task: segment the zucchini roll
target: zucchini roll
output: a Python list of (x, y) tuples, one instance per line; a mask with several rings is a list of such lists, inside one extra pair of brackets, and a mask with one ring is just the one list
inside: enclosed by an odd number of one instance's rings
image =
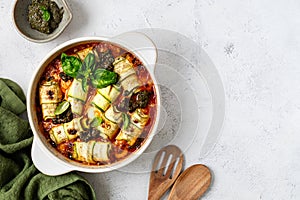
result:
[(74, 79), (69, 89), (68, 94), (69, 97), (73, 97), (74, 98), (82, 101), (85, 102), (87, 97), (87, 93), (88, 89), (85, 91), (83, 91), (82, 85), (82, 81), (77, 79)]
[(54, 113), (57, 106), (60, 101), (61, 103), (62, 97), (62, 93), (59, 86), (57, 82), (53, 81), (49, 82), (46, 82), (42, 83), (39, 87), (39, 97), (40, 103), (42, 110), (43, 119), (45, 120), (53, 118), (57, 117), (56, 116)]
[(87, 93), (88, 89), (85, 91), (83, 91), (82, 86), (82, 81), (80, 80), (74, 79), (69, 89), (68, 94), (68, 101), (70, 102), (71, 106), (72, 112), (78, 115), (81, 115), (83, 110), (84, 104), (87, 98)]
[(109, 162), (109, 158), (111, 149), (111, 143), (105, 142), (96, 141), (82, 142), (76, 142), (78, 141), (74, 142), (72, 158), (78, 161), (86, 162), (90, 163), (101, 162)]
[(126, 129), (122, 128), (118, 135), (117, 134), (116, 140), (122, 140), (126, 141), (126, 143), (130, 146), (131, 146), (136, 142), (137, 138), (141, 135), (142, 131), (142, 129), (141, 129), (132, 123), (129, 123), (128, 127)]
[(139, 81), (135, 71), (131, 62), (130, 62), (125, 58), (120, 56), (116, 58), (114, 64), (113, 62), (114, 67), (114, 71), (119, 74), (120, 78), (119, 81), (124, 90), (126, 90), (130, 92), (141, 85)]
[(141, 134), (144, 128), (148, 122), (149, 118), (149, 114), (142, 109), (136, 109), (136, 110), (131, 116), (130, 120), (129, 125), (126, 125), (123, 121), (123, 126), (119, 134), (117, 135), (116, 140), (122, 140), (126, 141), (129, 146), (131, 146), (135, 143), (137, 139)]
[(120, 93), (120, 88), (118, 86), (114, 85), (110, 85), (104, 88), (98, 89), (97, 92), (103, 96), (105, 98), (111, 103), (115, 101), (117, 99), (121, 92)]
[(82, 117), (78, 118), (74, 118), (72, 121), (65, 123), (61, 124), (57, 126), (52, 127), (49, 133), (51, 140), (52, 140), (57, 144), (59, 144), (67, 141), (72, 140), (76, 138), (80, 135), (80, 133), (84, 131), (84, 130), (81, 124), (82, 118)]

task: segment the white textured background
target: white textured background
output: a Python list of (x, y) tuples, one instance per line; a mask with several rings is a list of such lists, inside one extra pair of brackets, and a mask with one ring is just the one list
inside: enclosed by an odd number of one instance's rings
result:
[[(64, 33), (58, 39), (46, 44), (37, 44), (29, 42), (20, 37), (14, 29), (12, 24), (11, 13), (13, 5), (12, 1), (4, 1), (0, 2), (0, 76), (10, 78), (18, 82), (26, 90), (33, 70), (50, 49), (69, 39), (81, 36), (98, 35), (109, 36), (136, 29), (145, 28), (163, 28), (178, 32), (187, 36), (203, 47), (218, 69), (224, 85), (226, 97), (226, 117), (223, 130), (216, 146), (208, 156), (200, 161), (210, 167), (214, 173), (214, 181), (210, 191), (202, 198), (207, 200), (226, 199), (262, 199), (295, 200), (300, 199), (300, 60), (300, 0), (226, 0), (222, 1), (210, 0), (143, 0), (135, 1), (113, 0), (108, 1), (98, 0), (72, 0), (68, 1), (74, 13), (73, 21)], [(93, 184), (98, 190), (102, 190), (101, 195), (104, 199), (144, 199), (141, 195), (147, 191), (147, 185), (142, 186), (142, 190), (136, 191), (133, 186), (127, 185), (129, 181), (119, 172), (110, 172), (102, 175), (99, 181)], [(131, 184), (139, 184), (139, 176), (135, 176), (135, 180), (130, 180)]]

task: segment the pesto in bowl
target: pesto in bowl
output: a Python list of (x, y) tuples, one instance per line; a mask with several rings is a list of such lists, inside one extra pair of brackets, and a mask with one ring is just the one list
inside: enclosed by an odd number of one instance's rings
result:
[[(28, 40), (33, 42), (40, 43), (48, 42), (58, 37), (66, 28), (70, 23), (72, 19), (72, 13), (70, 8), (65, 0), (55, 0), (56, 5), (57, 3), (58, 8), (62, 8), (63, 10), (62, 17), (60, 23), (59, 23), (57, 28), (53, 29), (52, 32), (47, 34), (32, 28), (29, 22), (28, 17), (28, 9), (31, 4), (32, 4), (32, 0), (15, 0), (15, 2), (12, 15), (15, 29), (21, 36)], [(51, 20), (51, 12), (49, 12), (47, 5), (46, 7), (42, 7), (42, 13), (45, 13), (43, 17), (47, 19)], [(43, 0), (39, 0), (40, 3)], [(53, 18), (54, 14), (52, 14)]]
[(46, 34), (50, 34), (51, 33), (57, 28), (63, 17), (63, 8), (59, 8), (57, 4), (53, 1), (47, 0), (32, 0), (32, 2), (28, 7), (28, 20), (31, 27), (31, 28), (39, 31)]

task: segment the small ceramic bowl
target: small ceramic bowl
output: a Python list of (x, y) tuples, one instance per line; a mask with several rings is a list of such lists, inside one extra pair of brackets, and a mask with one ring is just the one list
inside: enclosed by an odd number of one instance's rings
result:
[[(155, 46), (149, 38), (143, 34), (135, 32), (129, 32), (112, 38), (98, 37), (85, 37), (71, 40), (60, 45), (51, 51), (40, 63), (32, 77), (29, 86), (27, 96), (27, 109), (29, 121), (34, 135), (34, 138), (32, 148), (32, 158), (33, 162), (38, 169), (45, 174), (50, 175), (58, 175), (73, 171), (78, 171), (96, 173), (110, 171), (119, 168), (128, 164), (140, 156), (150, 143), (157, 129), (160, 116), (160, 95), (157, 83), (154, 74), (154, 69), (157, 57), (157, 51)], [(71, 160), (59, 153), (56, 149), (51, 146), (42, 133), (39, 124), (36, 107), (36, 93), (39, 81), (45, 69), (52, 60), (66, 50), (81, 44), (93, 42), (99, 42), (101, 41), (105, 41), (119, 46), (129, 51), (139, 58), (147, 69), (153, 81), (157, 100), (156, 104), (157, 106), (156, 117), (149, 133), (147, 137), (139, 149), (124, 159), (112, 164), (96, 166), (91, 165), (89, 166)]]
[(32, 0), (16, 0), (13, 10), (13, 21), (16, 29), (21, 36), (30, 41), (40, 43), (47, 42), (52, 40), (59, 36), (65, 29), (71, 21), (72, 19), (72, 14), (65, 0), (54, 0), (57, 4), (60, 9), (62, 7), (64, 11), (62, 20), (57, 28), (50, 34), (45, 34), (31, 28), (29, 23), (28, 20), (28, 6), (31, 4)]

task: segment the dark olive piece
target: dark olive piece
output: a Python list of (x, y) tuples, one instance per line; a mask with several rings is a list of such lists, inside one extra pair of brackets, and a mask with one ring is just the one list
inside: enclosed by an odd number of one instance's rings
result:
[(59, 75), (62, 80), (66, 82), (70, 80), (72, 80), (74, 79), (63, 72), (60, 72)]
[(57, 146), (55, 142), (51, 140), (50, 139), (50, 143), (52, 147), (56, 148)]
[(113, 66), (114, 58), (110, 50), (109, 50), (102, 52), (98, 53), (99, 57), (99, 61), (98, 66), (101, 68), (111, 71), (113, 71), (114, 67)]
[(88, 130), (80, 133), (80, 139), (85, 142), (87, 142), (94, 139), (98, 138), (100, 134), (100, 131), (96, 129), (90, 129)]
[(148, 104), (150, 100), (152, 93), (145, 90), (143, 90), (137, 93), (132, 95), (129, 102), (129, 111), (132, 112), (136, 110), (138, 108), (143, 108), (147, 107)]
[(46, 82), (47, 80), (48, 82), (53, 80), (55, 78), (52, 76), (50, 76), (46, 78)]
[(53, 118), (52, 121), (53, 124), (58, 124), (70, 122), (73, 118), (73, 116), (72, 111), (70, 105), (69, 107), (66, 111), (61, 114), (56, 116), (56, 118)]
[(70, 129), (72, 130), (68, 130), (68, 133), (71, 135), (75, 135), (77, 132), (77, 130), (75, 129)]
[(68, 158), (72, 160), (73, 160), (73, 158), (72, 153), (68, 153)]

